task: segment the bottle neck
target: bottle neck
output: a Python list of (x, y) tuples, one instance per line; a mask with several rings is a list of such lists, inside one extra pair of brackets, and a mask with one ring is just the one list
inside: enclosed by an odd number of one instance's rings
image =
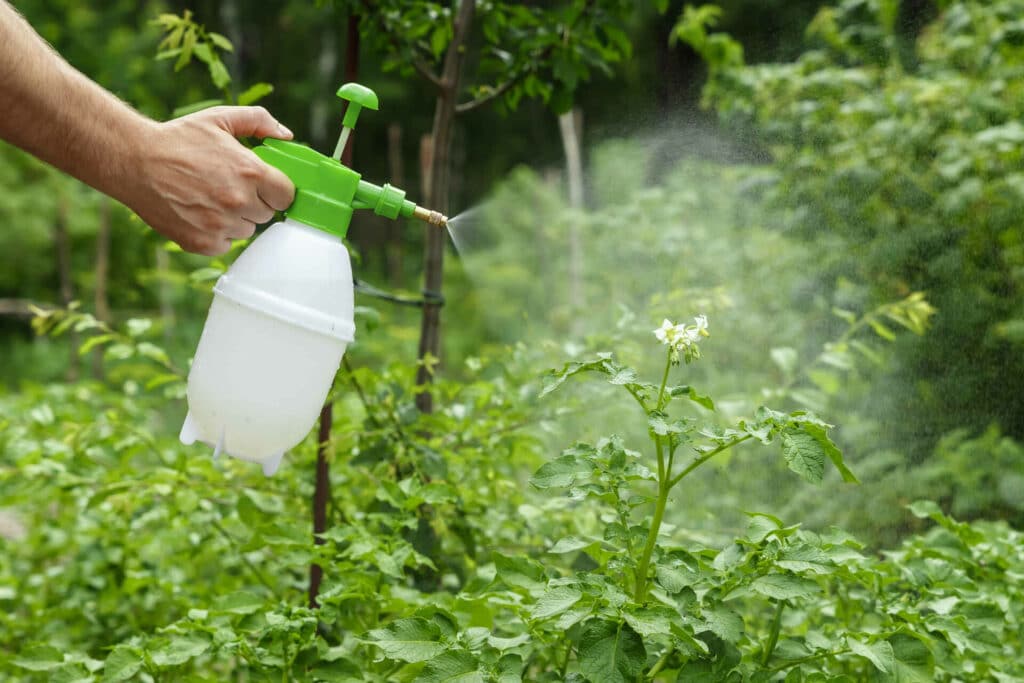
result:
[(286, 216), (283, 223), (296, 230), (302, 231), (316, 238), (323, 240), (332, 244), (336, 244), (342, 242), (342, 238), (338, 236), (307, 224), (294, 218)]

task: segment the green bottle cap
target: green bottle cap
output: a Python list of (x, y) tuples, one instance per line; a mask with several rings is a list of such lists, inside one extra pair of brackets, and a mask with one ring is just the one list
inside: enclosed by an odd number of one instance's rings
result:
[(285, 215), (306, 224), (337, 236), (344, 237), (348, 230), (353, 210), (352, 203), (360, 181), (360, 175), (337, 161), (299, 143), (268, 138), (254, 150), (262, 160), (282, 171), (292, 182), (295, 187), (294, 203), (285, 210)]
[(337, 97), (349, 101), (343, 120), (343, 128), (355, 128), (360, 111), (364, 107), (375, 111), (379, 109), (378, 96), (369, 88), (353, 82), (344, 84), (336, 93)]
[[(362, 180), (360, 174), (344, 165), (336, 158), (329, 157), (299, 143), (268, 138), (253, 151), (265, 162), (281, 170), (295, 185), (295, 200), (284, 212), (286, 216), (331, 234), (341, 237), (346, 236), (354, 209), (370, 209), (379, 215), (390, 218), (414, 216), (415, 205), (405, 199), (405, 192), (386, 184), (382, 187)], [(373, 91), (357, 83), (347, 83), (338, 90), (337, 95), (349, 102), (343, 121), (343, 132), (335, 156), (340, 158), (340, 152), (363, 107), (373, 110), (378, 110), (378, 99)]]

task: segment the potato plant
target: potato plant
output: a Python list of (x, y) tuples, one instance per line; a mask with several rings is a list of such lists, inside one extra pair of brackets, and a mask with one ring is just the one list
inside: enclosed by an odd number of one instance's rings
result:
[[(1020, 677), (1022, 538), (1002, 523), (960, 524), (931, 503), (914, 503), (911, 511), (935, 525), (879, 557), (836, 527), (813, 532), (767, 513), (749, 511), (747, 529), (722, 546), (664, 516), (684, 498), (713, 509), (716, 492), (688, 487), (690, 473), (738, 450), (723, 470), (766, 467), (749, 445), (768, 444), (802, 479), (818, 483), (829, 465), (853, 481), (823, 421), (803, 411), (786, 413), (764, 408), (726, 428), (718, 423), (713, 400), (685, 381), (701, 352), (708, 323), (701, 316), (691, 325), (662, 324), (648, 348), (664, 360), (662, 375), (649, 382), (610, 354), (572, 362), (534, 382), (526, 350), (468, 364), (469, 382), (438, 384), (447, 410), (427, 417), (414, 410), (411, 368), (397, 365), (378, 372), (346, 366), (334, 391), (340, 407), (330, 523), (322, 545), (313, 544), (306, 512), (312, 487), (305, 467), (290, 467), (268, 480), (241, 462), (216, 463), (164, 435), (180, 416), (166, 411), (173, 381), (144, 393), (145, 376), (166, 377), (168, 368), (144, 324), (133, 323), (131, 333), (99, 328), (127, 379), (123, 395), (97, 385), (41, 387), (5, 402), (0, 485), (9, 524), (0, 543), (0, 592), (4, 675), (12, 680), (593, 681), (852, 681), (1015, 680)], [(638, 409), (596, 443), (576, 443), (549, 459), (528, 426), (558, 417), (572, 403), (563, 384), (576, 377), (598, 377), (625, 393)], [(320, 610), (306, 606), (306, 572), (313, 559), (325, 569)], [(628, 443), (613, 430), (633, 418), (642, 421), (649, 443)], [(88, 315), (51, 316), (50, 326), (88, 328)], [(305, 443), (296, 462), (310, 457), (316, 444)]]

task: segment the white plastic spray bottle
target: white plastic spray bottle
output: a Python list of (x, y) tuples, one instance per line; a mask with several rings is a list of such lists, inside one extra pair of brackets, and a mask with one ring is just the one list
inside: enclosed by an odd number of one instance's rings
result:
[(342, 242), (355, 209), (369, 209), (387, 218), (414, 217), (442, 227), (448, 218), (404, 200), (405, 192), (386, 184), (382, 187), (361, 180), (358, 173), (340, 163), (341, 153), (363, 107), (378, 110), (377, 96), (366, 87), (350, 82), (339, 89), (337, 95), (349, 102), (334, 159), (298, 143), (268, 139), (254, 151), (263, 160), (283, 171), (295, 185), (295, 198), (283, 221), (273, 224), (246, 249), (214, 286), (214, 297), (188, 378), (187, 395), (189, 410), (179, 436), (185, 445), (201, 441), (214, 447), (214, 458), (221, 453), (262, 464), (265, 475), (275, 473), (285, 452), (299, 443), (313, 426), (348, 344), (354, 340), (353, 279), (348, 251)]

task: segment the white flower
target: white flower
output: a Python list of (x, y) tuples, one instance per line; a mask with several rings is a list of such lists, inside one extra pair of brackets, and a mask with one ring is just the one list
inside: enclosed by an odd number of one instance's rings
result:
[(705, 315), (699, 315), (694, 318), (695, 325), (689, 326), (682, 323), (676, 324), (665, 318), (662, 325), (653, 331), (657, 339), (670, 348), (672, 364), (678, 363), (680, 353), (683, 353), (687, 362), (701, 357), (700, 350), (697, 345), (701, 338), (709, 336), (707, 319)]
[(662, 325), (653, 331), (654, 334), (659, 341), (667, 345), (671, 345), (676, 334), (676, 327), (672, 322), (667, 319), (664, 319)]

